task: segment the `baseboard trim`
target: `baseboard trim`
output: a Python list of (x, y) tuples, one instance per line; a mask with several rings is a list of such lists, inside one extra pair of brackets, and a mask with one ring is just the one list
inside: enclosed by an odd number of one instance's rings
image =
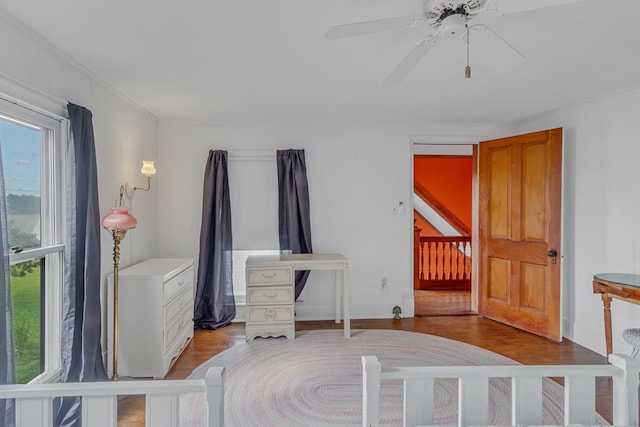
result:
[[(401, 304), (391, 302), (380, 304), (352, 304), (351, 309), (351, 319), (362, 319), (393, 318), (393, 309), (396, 305), (400, 305), (402, 318), (414, 317), (414, 296), (408, 294), (403, 296)], [(300, 321), (325, 320), (335, 320), (335, 306), (328, 304), (310, 304), (306, 301), (303, 303), (296, 303), (295, 308), (296, 316), (296, 320)], [(236, 315), (233, 322), (244, 322), (246, 319), (246, 306), (242, 304), (236, 304)]]

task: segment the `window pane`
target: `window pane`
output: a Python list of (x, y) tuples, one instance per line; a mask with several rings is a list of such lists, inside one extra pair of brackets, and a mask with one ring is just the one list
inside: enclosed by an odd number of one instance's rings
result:
[(0, 142), (2, 150), (9, 233), (9, 245), (14, 252), (41, 246), (41, 130), (4, 119), (0, 117)]
[(44, 259), (38, 259), (15, 264), (11, 266), (11, 285), (14, 321), (14, 334), (16, 361), (16, 370), (17, 382), (21, 384), (27, 383), (44, 371), (44, 360), (43, 356), (44, 346), (43, 333), (44, 316), (43, 308), (44, 282), (43, 278), (44, 266)]

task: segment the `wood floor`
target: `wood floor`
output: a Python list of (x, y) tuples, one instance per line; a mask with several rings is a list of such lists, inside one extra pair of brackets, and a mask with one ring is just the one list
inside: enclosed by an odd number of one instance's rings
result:
[(471, 307), (471, 290), (414, 290), (415, 309), (414, 314), (418, 316), (460, 315), (465, 314), (472, 314)]
[[(441, 336), (478, 346), (503, 355), (524, 364), (606, 364), (606, 358), (568, 340), (557, 343), (548, 340), (475, 315), (464, 316), (438, 316), (409, 318), (398, 320), (387, 319), (351, 320), (351, 329), (386, 329), (410, 331)], [(227, 327), (214, 331), (196, 330), (194, 337), (166, 377), (168, 379), (184, 379), (198, 366), (216, 354), (244, 342), (244, 323), (235, 323)], [(119, 401), (118, 426), (144, 426), (144, 400), (138, 396), (130, 396)], [(597, 411), (611, 423), (611, 381), (606, 379), (598, 379), (597, 388)], [(332, 321), (306, 321), (296, 323), (296, 331), (320, 329), (343, 328)]]

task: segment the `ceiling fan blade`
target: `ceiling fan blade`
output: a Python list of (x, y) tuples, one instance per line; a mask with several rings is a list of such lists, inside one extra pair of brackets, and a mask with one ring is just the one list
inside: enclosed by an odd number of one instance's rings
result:
[(508, 14), (524, 12), (531, 10), (557, 6), (584, 0), (489, 0), (485, 7), (488, 13), (494, 14)]
[(355, 23), (339, 25), (332, 27), (325, 35), (326, 38), (331, 40), (388, 31), (413, 28), (422, 25), (425, 21), (423, 16), (408, 16), (406, 17), (400, 17), (384, 19)]
[(392, 71), (382, 83), (383, 86), (394, 86), (400, 84), (423, 58), (436, 43), (438, 40), (438, 33), (437, 33), (427, 38), (422, 40), (412, 48), (409, 52), (403, 59)]

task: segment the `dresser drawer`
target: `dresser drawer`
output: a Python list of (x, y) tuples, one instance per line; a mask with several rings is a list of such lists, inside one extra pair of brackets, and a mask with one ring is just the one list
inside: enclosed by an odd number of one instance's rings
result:
[(193, 311), (187, 306), (179, 315), (177, 319), (170, 325), (165, 329), (165, 343), (164, 350), (165, 352), (170, 349), (176, 340), (183, 335), (183, 331), (188, 327), (192, 327)]
[(247, 322), (258, 324), (265, 323), (292, 322), (294, 317), (294, 311), (292, 306), (247, 306)]
[(293, 283), (293, 267), (277, 267), (275, 268), (248, 268), (246, 271), (247, 276), (246, 281), (248, 285), (262, 285), (285, 284), (289, 284)]
[(186, 287), (192, 285), (193, 281), (193, 268), (189, 267), (172, 278), (164, 283), (164, 291), (165, 303), (169, 302), (173, 297)]
[(164, 318), (167, 325), (171, 323), (176, 316), (186, 307), (192, 307), (193, 295), (192, 287), (193, 286), (189, 285), (184, 288), (180, 294), (164, 308)]
[(251, 287), (247, 288), (247, 304), (250, 305), (286, 304), (293, 304), (294, 300), (294, 293), (292, 287), (268, 287), (258, 286), (256, 287)]

